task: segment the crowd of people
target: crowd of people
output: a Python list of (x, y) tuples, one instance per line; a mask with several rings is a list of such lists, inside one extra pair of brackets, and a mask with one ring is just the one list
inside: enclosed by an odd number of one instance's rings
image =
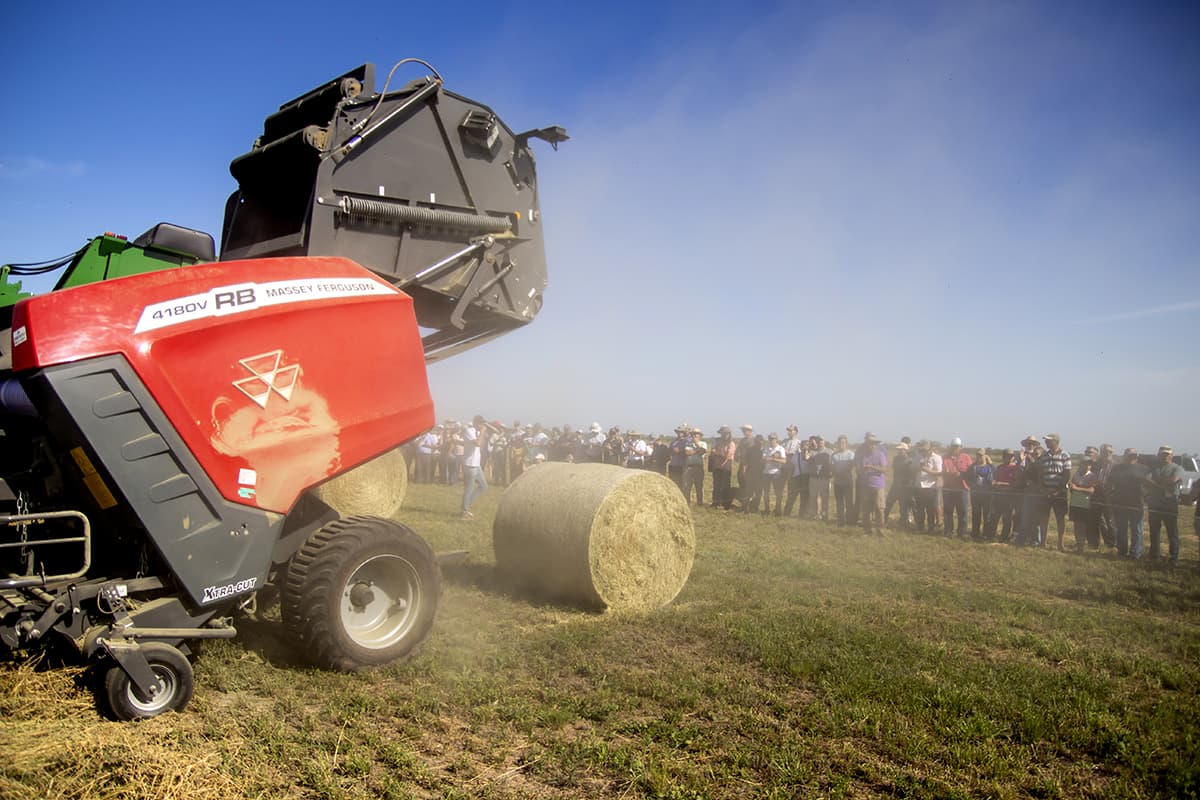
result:
[[(820, 434), (801, 438), (796, 425), (786, 427), (786, 437), (757, 434), (751, 424), (742, 425), (737, 439), (729, 426), (722, 426), (710, 440), (700, 428), (681, 423), (669, 437), (595, 424), (582, 430), (502, 423), (477, 416), (469, 426), (448, 419), (410, 444), (414, 482), (464, 483), (463, 515), (470, 516), (470, 502), (487, 488), (486, 472), (494, 483), (504, 485), (543, 461), (595, 462), (658, 471), (673, 480), (690, 503), (705, 507), (706, 474), (711, 474), (710, 507), (724, 511), (816, 519), (842, 526), (861, 526), (867, 534), (880, 535), (889, 528), (1035, 547), (1049, 546), (1052, 522), (1060, 551), (1064, 546), (1068, 520), (1072, 525), (1074, 550), (1109, 548), (1130, 559), (1161, 559), (1162, 532), (1167, 536), (1167, 558), (1177, 564), (1181, 553), (1178, 517), (1183, 472), (1168, 445), (1159, 448), (1152, 464), (1143, 464), (1136, 449), (1127, 447), (1117, 460), (1112, 445), (1088, 446), (1076, 461), (1063, 447), (1059, 435), (1027, 436), (1017, 449), (967, 451), (958, 437), (943, 448), (926, 438), (915, 443), (907, 436), (889, 449), (870, 431), (853, 448), (844, 434), (829, 444)], [(1143, 531), (1148, 518), (1149, 548), (1145, 546)], [(1200, 535), (1200, 516), (1195, 517), (1196, 532)]]

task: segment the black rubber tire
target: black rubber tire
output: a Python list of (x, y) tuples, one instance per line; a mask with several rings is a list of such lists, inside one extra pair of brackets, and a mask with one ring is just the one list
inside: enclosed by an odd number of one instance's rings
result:
[(347, 672), (384, 664), (413, 656), (431, 633), (440, 598), (441, 572), (435, 555), (424, 540), (408, 528), (391, 520), (364, 515), (333, 521), (312, 534), (291, 561), (281, 595), (281, 615), (286, 626), (297, 639), (303, 653), (318, 666)]
[(186, 657), (176, 648), (163, 643), (148, 642), (140, 645), (141, 650), (153, 671), (159, 679), (160, 693), (150, 700), (140, 698), (128, 676), (120, 666), (115, 664), (108, 669), (104, 682), (105, 699), (114, 718), (121, 721), (149, 718), (170, 711), (181, 711), (191, 699), (194, 689), (194, 677), (192, 668)]

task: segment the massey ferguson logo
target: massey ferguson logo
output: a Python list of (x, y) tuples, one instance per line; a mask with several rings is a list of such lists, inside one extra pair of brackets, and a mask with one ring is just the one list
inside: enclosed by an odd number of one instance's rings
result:
[(252, 374), (250, 376), (232, 382), (234, 386), (258, 405), (265, 409), (271, 394), (275, 393), (286, 402), (290, 400), (297, 381), (299, 365), (281, 366), (282, 350), (278, 349), (266, 353), (239, 359), (238, 363)]

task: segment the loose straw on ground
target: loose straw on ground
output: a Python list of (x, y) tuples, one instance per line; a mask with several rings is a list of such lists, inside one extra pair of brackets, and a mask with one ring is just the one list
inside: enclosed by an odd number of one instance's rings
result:
[(502, 496), (492, 529), (497, 569), (518, 587), (542, 597), (588, 608), (640, 611), (656, 609), (668, 603), (680, 592), (690, 573), (695, 553), (695, 530), (687, 503), (674, 483), (656, 473), (597, 464), (544, 463), (527, 470)]

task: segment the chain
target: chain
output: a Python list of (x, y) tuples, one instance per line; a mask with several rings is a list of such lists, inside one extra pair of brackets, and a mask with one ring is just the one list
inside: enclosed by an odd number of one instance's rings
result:
[[(16, 524), (19, 532), (21, 547), (19, 553), (19, 558), (25, 565), (26, 574), (32, 574), (34, 565), (32, 550), (27, 547), (28, 541), (28, 521), (23, 520)], [(29, 511), (28, 495), (22, 490), (18, 490), (16, 501), (16, 513), (20, 516), (27, 515)]]

